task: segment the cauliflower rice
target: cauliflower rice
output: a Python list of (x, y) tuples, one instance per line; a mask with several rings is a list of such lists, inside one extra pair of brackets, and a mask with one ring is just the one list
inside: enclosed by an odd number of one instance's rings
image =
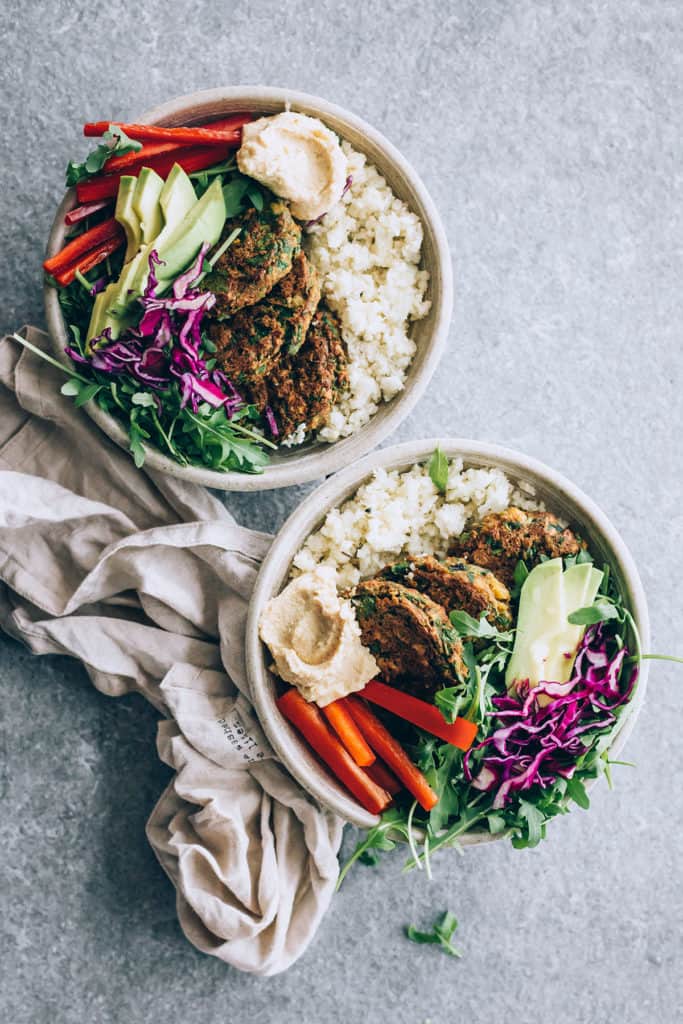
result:
[(393, 192), (376, 168), (346, 142), (341, 142), (352, 183), (340, 201), (308, 233), (306, 245), (308, 256), (321, 274), (324, 297), (341, 320), (343, 338), (348, 348), (350, 388), (333, 408), (328, 424), (318, 432), (317, 438), (330, 443), (356, 432), (371, 419), (381, 402), (389, 400), (404, 388), (405, 375), (417, 348), (408, 333), (410, 322), (423, 318), (429, 312), (430, 302), (424, 298), (430, 277), (427, 271), (419, 269), (423, 233), (421, 221)]
[(426, 464), (418, 464), (406, 471), (378, 469), (342, 506), (329, 511), (321, 527), (310, 536), (293, 560), (293, 577), (321, 565), (335, 568), (339, 588), (353, 587), (362, 579), (370, 577), (401, 556), (431, 555), (446, 557), (452, 538), (462, 532), (471, 518), (479, 519), (490, 512), (501, 512), (511, 504), (524, 508), (540, 508), (539, 502), (533, 500), (533, 489), (517, 490), (502, 470), (494, 468), (463, 468), (462, 458), (449, 460), (448, 484), (445, 495), (439, 492), (432, 481)]

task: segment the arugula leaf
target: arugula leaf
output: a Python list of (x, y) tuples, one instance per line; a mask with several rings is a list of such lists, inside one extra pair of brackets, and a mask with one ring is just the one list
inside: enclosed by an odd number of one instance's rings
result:
[(438, 796), (438, 801), (429, 813), (429, 828), (433, 835), (438, 834), (447, 824), (449, 820), (457, 816), (460, 810), (461, 798), (453, 783), (456, 778), (461, 775), (462, 761), (462, 751), (450, 744), (440, 744), (436, 750), (437, 766), (426, 772), (427, 780)]
[(480, 620), (476, 620), (465, 611), (455, 610), (450, 613), (449, 617), (450, 621), (460, 636), (475, 639), (489, 639), (507, 643), (513, 639), (512, 631), (500, 631), (490, 624), (483, 613)]
[(462, 958), (462, 952), (453, 945), (451, 940), (458, 927), (458, 922), (453, 913), (447, 910), (437, 918), (430, 932), (419, 931), (414, 925), (410, 924), (405, 929), (406, 936), (409, 940), (418, 944), (434, 944), (439, 946), (444, 952), (453, 957)]
[(506, 830), (507, 825), (504, 816), (494, 812), (487, 815), (487, 821), (489, 826), (489, 830), (492, 835), (496, 835)]
[(140, 391), (135, 393), (131, 397), (132, 404), (146, 408), (156, 408), (156, 403), (153, 395), (149, 392)]
[(439, 492), (445, 493), (447, 487), (448, 477), (448, 459), (438, 446), (429, 460), (428, 467), (429, 474), (432, 481)]
[(579, 806), (584, 809), (590, 808), (590, 799), (586, 791), (585, 784), (575, 775), (566, 780), (566, 791), (568, 796)]
[(100, 144), (88, 154), (85, 161), (81, 163), (70, 161), (67, 166), (66, 177), (66, 186), (71, 186), (100, 172), (104, 167), (108, 159), (115, 154), (120, 155), (133, 151), (139, 151), (142, 147), (142, 143), (129, 138), (121, 128), (111, 126), (103, 135)]
[(523, 560), (518, 560), (515, 566), (513, 577), (513, 587), (511, 593), (513, 598), (519, 597), (522, 588), (529, 574), (529, 569)]
[(249, 179), (241, 175), (236, 175), (222, 188), (226, 209), (227, 218), (231, 218), (239, 215), (242, 210), (243, 200), (249, 186)]
[(461, 687), (448, 687), (437, 691), (434, 697), (434, 701), (447, 723), (452, 724), (455, 720), (460, 710), (466, 699), (466, 694), (464, 694)]
[(84, 405), (98, 394), (101, 389), (101, 385), (97, 383), (93, 383), (91, 384), (82, 386), (78, 395), (75, 399), (74, 405), (78, 408)]
[(247, 190), (247, 195), (255, 209), (259, 212), (263, 211), (264, 203), (264, 196), (262, 190), (254, 182), (250, 182)]
[(544, 838), (545, 830), (545, 819), (544, 815), (537, 806), (520, 798), (518, 815), (522, 820), (522, 836), (513, 838), (512, 842), (516, 848), (535, 847)]
[(378, 861), (377, 851), (389, 851), (395, 849), (396, 843), (387, 833), (394, 832), (407, 840), (409, 829), (404, 811), (398, 808), (392, 808), (382, 814), (380, 822), (366, 833), (364, 839), (360, 840), (349, 858), (342, 867), (336, 885), (336, 892), (340, 888), (346, 875), (355, 862), (359, 860), (366, 864), (374, 866)]
[(577, 610), (572, 613), (568, 616), (568, 622), (575, 625), (591, 625), (603, 621), (614, 619), (620, 619), (621, 615), (619, 610), (612, 602), (605, 598), (600, 598), (591, 605)]

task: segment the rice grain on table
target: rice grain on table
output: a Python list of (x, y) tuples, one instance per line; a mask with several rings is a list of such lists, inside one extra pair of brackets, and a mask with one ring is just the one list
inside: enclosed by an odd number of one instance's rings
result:
[(422, 318), (429, 312), (430, 302), (424, 298), (430, 278), (428, 272), (419, 268), (423, 235), (421, 220), (397, 197), (375, 167), (347, 143), (342, 142), (352, 183), (343, 197), (308, 233), (306, 247), (311, 260), (321, 274), (325, 299), (341, 320), (343, 338), (348, 350), (350, 387), (333, 408), (328, 424), (316, 434), (321, 441), (332, 442), (356, 432), (371, 419), (382, 401), (388, 401), (403, 389), (407, 370), (417, 348), (409, 333), (411, 322)]

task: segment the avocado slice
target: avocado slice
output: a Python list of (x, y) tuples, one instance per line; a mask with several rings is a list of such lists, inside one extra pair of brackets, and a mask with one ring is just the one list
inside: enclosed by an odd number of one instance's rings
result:
[[(580, 608), (593, 604), (604, 574), (589, 563), (574, 565), (563, 571), (562, 558), (557, 558), (541, 563), (531, 571), (521, 590), (514, 648), (506, 672), (506, 685), (509, 691), (516, 683), (528, 680), (532, 688), (542, 681), (565, 682), (570, 679), (577, 649), (586, 627), (573, 625), (568, 622), (568, 616)], [(547, 703), (549, 699), (543, 695), (539, 698), (539, 703)]]
[(216, 178), (212, 184), (180, 223), (167, 234), (157, 240), (157, 253), (164, 262), (157, 270), (157, 275), (161, 288), (189, 266), (204, 243), (215, 245), (219, 240), (226, 218), (226, 210), (220, 178)]
[(191, 180), (182, 167), (176, 163), (172, 168), (164, 184), (159, 200), (162, 210), (166, 227), (172, 227), (181, 221), (195, 204), (197, 199)]
[(120, 178), (114, 215), (116, 220), (121, 224), (125, 232), (127, 245), (124, 262), (128, 262), (137, 252), (141, 244), (142, 239), (140, 221), (133, 205), (134, 197), (139, 180), (133, 176), (124, 176)]
[(147, 167), (143, 167), (139, 173), (136, 187), (132, 202), (133, 208), (139, 219), (143, 244), (149, 244), (159, 235), (163, 228), (164, 220), (160, 199), (161, 193), (164, 187), (164, 181), (155, 171)]
[[(155, 269), (161, 289), (189, 266), (205, 242), (214, 245), (220, 237), (226, 218), (226, 211), (220, 179), (216, 179), (199, 200), (195, 198), (192, 206), (177, 223), (168, 222), (154, 241), (147, 244), (124, 266), (118, 281), (111, 283), (102, 294), (106, 296), (99, 308), (100, 314), (97, 330), (93, 330), (93, 317), (88, 331), (87, 351), (89, 351), (89, 339), (97, 336), (104, 327), (110, 327), (114, 340), (130, 322), (135, 300), (141, 296), (147, 283), (150, 253), (155, 249), (163, 264)], [(171, 196), (170, 202), (175, 216), (183, 207), (183, 199), (174, 202)], [(175, 188), (185, 191), (182, 183)], [(177, 175), (175, 181), (183, 181)]]
[(174, 226), (168, 224), (152, 245), (143, 250), (146, 255), (145, 262), (130, 286), (129, 302), (143, 293), (147, 280), (149, 255), (153, 248), (163, 263), (155, 269), (160, 290), (190, 265), (204, 242), (214, 245), (220, 237), (226, 218), (225, 205), (220, 180), (216, 179), (199, 200), (197, 200), (187, 214)]

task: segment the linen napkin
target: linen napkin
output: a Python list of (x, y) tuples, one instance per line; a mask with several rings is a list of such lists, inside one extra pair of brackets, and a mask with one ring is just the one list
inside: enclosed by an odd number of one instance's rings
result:
[[(247, 605), (259, 563), (271, 543), (268, 535), (242, 528), (208, 491), (162, 474), (137, 470), (128, 454), (117, 447), (59, 389), (64, 376), (8, 337), (0, 345), (0, 628), (39, 654), (69, 654), (81, 660), (96, 688), (111, 696), (140, 691), (163, 715), (156, 742), (160, 758), (176, 772), (148, 820), (147, 835), (159, 861), (176, 888), (178, 917), (185, 935), (198, 948), (246, 971), (269, 976), (284, 970), (305, 951), (331, 898), (338, 873), (337, 858), (343, 822), (311, 801), (275, 759), (251, 706), (243, 655), (243, 638)], [(48, 336), (30, 327), (22, 332), (33, 344), (48, 348)]]

